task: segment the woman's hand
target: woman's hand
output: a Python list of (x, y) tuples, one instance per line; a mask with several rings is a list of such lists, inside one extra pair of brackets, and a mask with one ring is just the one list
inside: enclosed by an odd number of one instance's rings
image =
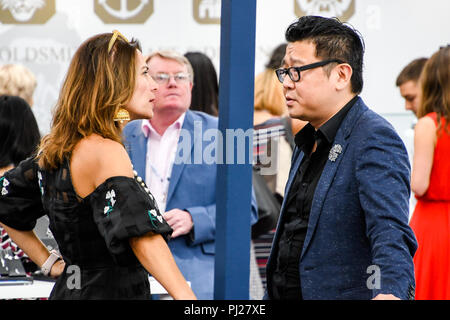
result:
[(65, 266), (65, 264), (64, 260), (60, 259), (54, 263), (50, 270), (49, 276), (52, 278), (56, 279), (57, 278), (63, 273)]

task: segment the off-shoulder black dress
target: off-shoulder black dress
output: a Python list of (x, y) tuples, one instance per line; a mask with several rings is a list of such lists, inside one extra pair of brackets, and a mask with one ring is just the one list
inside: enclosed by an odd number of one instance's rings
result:
[(36, 161), (30, 158), (22, 162), (19, 166), (0, 177), (0, 221), (6, 225), (19, 230), (32, 230), (38, 218), (47, 214), (50, 221), (50, 228), (58, 244), (61, 253), (66, 263), (65, 272), (58, 278), (49, 299), (151, 299), (147, 272), (141, 265), (132, 251), (128, 241), (130, 237), (140, 236), (150, 232), (161, 234), (167, 242), (172, 230), (160, 214), (154, 199), (143, 182), (136, 179), (122, 176), (112, 177), (97, 187), (91, 194), (84, 198), (80, 198), (73, 189), (68, 160), (58, 170), (50, 171), (41, 170)]

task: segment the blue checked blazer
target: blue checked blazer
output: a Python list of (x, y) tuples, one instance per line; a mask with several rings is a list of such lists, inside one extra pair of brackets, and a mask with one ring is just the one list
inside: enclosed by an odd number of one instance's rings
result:
[[(301, 288), (304, 299), (370, 299), (380, 293), (390, 293), (402, 299), (413, 299), (415, 284), (414, 277), (413, 256), (417, 248), (417, 243), (413, 232), (408, 224), (410, 187), (410, 167), (407, 153), (402, 141), (389, 123), (366, 106), (359, 97), (342, 122), (331, 148), (339, 152), (331, 152), (315, 191), (309, 218), (308, 228), (298, 267), (301, 279)], [(278, 224), (267, 266), (268, 290), (265, 298), (271, 298), (271, 277), (277, 257), (277, 245), (280, 235), (280, 225)], [(291, 168), (285, 191), (286, 196), (290, 191), (293, 181), (304, 155), (297, 147), (293, 154)], [(282, 203), (279, 224), (283, 217), (286, 203)]]

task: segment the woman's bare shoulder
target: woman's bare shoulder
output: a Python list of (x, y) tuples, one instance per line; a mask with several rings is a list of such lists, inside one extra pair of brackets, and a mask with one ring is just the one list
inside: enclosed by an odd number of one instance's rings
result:
[(415, 133), (415, 140), (423, 140), (427, 142), (428, 143), (435, 142), (436, 138), (436, 129), (437, 129), (433, 119), (427, 116), (420, 118), (416, 124), (414, 129)]
[(95, 188), (107, 179), (114, 176), (125, 176), (132, 177), (133, 175), (131, 162), (123, 145), (118, 142), (94, 134), (82, 139), (76, 146), (72, 155), (71, 166), (71, 170), (78, 173), (82, 176), (91, 181), (91, 182)]
[(424, 128), (432, 128), (436, 129), (436, 126), (434, 121), (431, 117), (427, 116), (426, 116), (419, 118), (415, 126), (415, 128), (423, 129)]

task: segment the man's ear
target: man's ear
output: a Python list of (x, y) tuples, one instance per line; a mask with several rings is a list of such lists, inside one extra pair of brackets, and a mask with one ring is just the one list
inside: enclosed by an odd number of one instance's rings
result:
[(351, 87), (351, 77), (353, 72), (351, 67), (348, 63), (344, 63), (337, 66), (336, 65), (334, 72), (335, 72), (336, 82), (336, 88), (339, 92), (340, 91), (348, 87)]

